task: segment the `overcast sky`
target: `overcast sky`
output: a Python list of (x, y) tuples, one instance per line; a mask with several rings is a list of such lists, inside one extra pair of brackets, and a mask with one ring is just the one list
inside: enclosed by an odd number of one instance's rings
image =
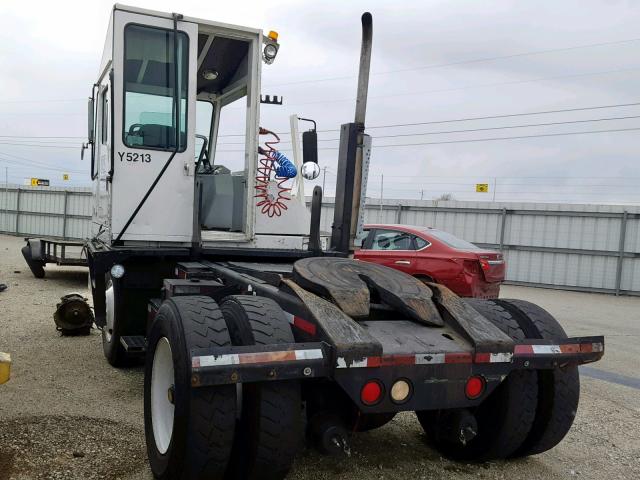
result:
[[(263, 93), (284, 95), (285, 106), (262, 106), (261, 125), (276, 131), (287, 130), (290, 113), (316, 119), (319, 130), (332, 130), (353, 119), (360, 36), (360, 14), (367, 9), (374, 15), (374, 41), (367, 125), (371, 127), (499, 115), (639, 103), (640, 2), (634, 1), (384, 1), (267, 1), (253, 2), (129, 0), (134, 5), (280, 32), (281, 49), (274, 65), (263, 67)], [(370, 129), (374, 144), (368, 195), (378, 198), (384, 173), (384, 198), (432, 198), (447, 192), (462, 200), (491, 200), (497, 182), (496, 200), (640, 203), (640, 172), (637, 143), (640, 132), (640, 118), (518, 128), (394, 137), (388, 135), (482, 129), (519, 125), (640, 116), (640, 105), (504, 118)], [(88, 185), (88, 162), (80, 162), (79, 147), (86, 130), (86, 98), (97, 75), (112, 1), (53, 2), (1, 0), (0, 11), (4, 22), (0, 35), (0, 179), (4, 180), (4, 166), (9, 168), (9, 182), (19, 183), (31, 176), (50, 178), (55, 184)], [(320, 164), (327, 169), (327, 194), (332, 194), (337, 153), (337, 132), (320, 133)], [(639, 128), (639, 130), (571, 135), (555, 134)], [(476, 183), (490, 183), (490, 193), (474, 193)], [(490, 141), (485, 139), (554, 134), (553, 136)], [(400, 144), (433, 143), (429, 145), (383, 147)], [(61, 181), (64, 171), (72, 175), (69, 182)], [(479, 142), (441, 143), (462, 140), (484, 140)]]

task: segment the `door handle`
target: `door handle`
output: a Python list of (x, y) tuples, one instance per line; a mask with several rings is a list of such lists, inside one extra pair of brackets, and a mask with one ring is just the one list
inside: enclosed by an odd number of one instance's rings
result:
[(410, 265), (411, 263), (410, 261), (406, 260), (400, 260), (393, 262), (398, 265)]

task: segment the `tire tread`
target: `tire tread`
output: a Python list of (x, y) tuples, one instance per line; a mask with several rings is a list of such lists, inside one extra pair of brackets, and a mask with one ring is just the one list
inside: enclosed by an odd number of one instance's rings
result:
[[(301, 403), (299, 383), (290, 381), (283, 382), (273, 381), (260, 383), (249, 390), (258, 403), (259, 412), (257, 438), (248, 440), (254, 444), (254, 458), (243, 458), (248, 464), (247, 478), (273, 479), (285, 478), (290, 468), (302, 441), (299, 412), (295, 410)], [(259, 345), (285, 344), (296, 343), (293, 334), (281, 308), (276, 302), (269, 298), (254, 296), (241, 295), (227, 297), (221, 304), (222, 311), (227, 320), (230, 331), (234, 331), (235, 327), (229, 321), (240, 321), (237, 316), (242, 311), (251, 330), (251, 338), (244, 338), (245, 343)], [(236, 330), (237, 339), (242, 335)]]
[[(578, 367), (560, 367), (550, 371), (539, 371), (539, 399), (536, 420), (528, 437), (521, 447), (515, 452), (515, 456), (524, 456), (542, 453), (556, 446), (566, 435), (574, 422), (579, 402), (580, 385)], [(567, 337), (566, 332), (554, 317), (540, 307), (524, 300), (500, 300), (528, 317), (543, 339), (562, 339)]]

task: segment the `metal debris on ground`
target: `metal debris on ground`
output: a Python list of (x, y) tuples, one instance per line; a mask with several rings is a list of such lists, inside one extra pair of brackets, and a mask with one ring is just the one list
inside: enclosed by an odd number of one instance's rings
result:
[(61, 302), (57, 304), (57, 308), (54, 314), (54, 320), (56, 324), (56, 328), (60, 331), (62, 335), (67, 336), (89, 335), (91, 329), (94, 322), (94, 315), (88, 303), (86, 298), (79, 294), (69, 294), (61, 297)]

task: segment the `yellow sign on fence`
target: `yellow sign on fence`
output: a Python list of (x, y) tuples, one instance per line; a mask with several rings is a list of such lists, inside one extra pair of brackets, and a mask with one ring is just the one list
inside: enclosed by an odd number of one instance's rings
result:
[(48, 186), (50, 185), (50, 181), (47, 179), (31, 178), (31, 186)]
[(63, 180), (68, 181), (70, 177), (69, 178), (69, 174), (63, 174)]
[(481, 184), (476, 184), (476, 192), (483, 193), (488, 193), (489, 189), (489, 184), (483, 183)]

